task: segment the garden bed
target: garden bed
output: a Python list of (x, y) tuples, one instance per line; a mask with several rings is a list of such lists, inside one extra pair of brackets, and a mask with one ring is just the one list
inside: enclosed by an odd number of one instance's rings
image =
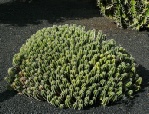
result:
[[(72, 0), (68, 2), (67, 0), (57, 0), (59, 1), (51, 0), (39, 0), (30, 4), (16, 3), (8, 3), (4, 4), (4, 3), (0, 5), (0, 113), (5, 114), (19, 114), (24, 113), (31, 114), (29, 113), (37, 114), (41, 113), (42, 114), (99, 114), (112, 114), (110, 113), (119, 114), (123, 113), (126, 114), (149, 114), (149, 97), (148, 92), (149, 94), (147, 82), (149, 82), (149, 33), (146, 31), (141, 32), (135, 31), (128, 29), (121, 29), (117, 28), (113, 21), (100, 16), (100, 13), (96, 7), (89, 1), (82, 0), (78, 1)], [(108, 39), (114, 39), (117, 41), (117, 45), (121, 45), (131, 54), (132, 54), (136, 61), (139, 66), (140, 75), (143, 77), (143, 84), (142, 91), (138, 93), (136, 97), (131, 101), (126, 102), (128, 103), (119, 103), (108, 106), (104, 108), (103, 106), (98, 107), (94, 107), (83, 110), (78, 111), (73, 109), (60, 109), (53, 106), (45, 102), (38, 101), (31, 98), (27, 98), (26, 96), (20, 95), (13, 91), (8, 91), (6, 88), (6, 82), (3, 81), (3, 79), (7, 74), (7, 69), (12, 66), (12, 58), (14, 54), (18, 52), (23, 43), (33, 34), (38, 30), (44, 27), (48, 27), (54, 24), (58, 25), (63, 24), (71, 24), (84, 25), (87, 29), (91, 29), (102, 30), (106, 34)]]

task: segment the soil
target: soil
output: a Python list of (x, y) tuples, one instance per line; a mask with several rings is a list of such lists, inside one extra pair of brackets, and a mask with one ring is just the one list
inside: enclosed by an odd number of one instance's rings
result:
[[(149, 114), (149, 96), (148, 92), (149, 88), (148, 84), (149, 80), (149, 34), (146, 30), (141, 32), (129, 29), (121, 29), (116, 26), (113, 21), (101, 16), (99, 10), (96, 6), (95, 3), (90, 0), (36, 0), (30, 3), (9, 2), (5, 3), (2, 1), (0, 7), (0, 114)], [(105, 107), (99, 106), (95, 106), (84, 110), (64, 109), (60, 109), (51, 105), (46, 102), (38, 101), (34, 99), (18, 94), (14, 91), (10, 91), (6, 89), (7, 84), (3, 79), (7, 74), (7, 69), (12, 66), (12, 59), (14, 54), (18, 52), (20, 48), (25, 42), (28, 38), (38, 30), (43, 28), (55, 25), (62, 25), (65, 24), (75, 24), (79, 25), (86, 26), (86, 29), (92, 29), (101, 30), (107, 35), (107, 39), (114, 39), (117, 41), (117, 45), (121, 45), (134, 57), (136, 61), (139, 66), (138, 70), (140, 75), (143, 79), (142, 90), (138, 93), (134, 99), (126, 103), (116, 103)]]

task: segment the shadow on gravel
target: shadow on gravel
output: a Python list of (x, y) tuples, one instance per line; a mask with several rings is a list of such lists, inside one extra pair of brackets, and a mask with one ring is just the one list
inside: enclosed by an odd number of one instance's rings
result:
[(15, 96), (17, 93), (16, 91), (11, 91), (13, 90), (9, 91), (11, 90), (7, 90), (1, 93), (0, 94), (0, 102), (5, 102), (3, 101), (8, 100)]
[(0, 23), (13, 25), (18, 26), (25, 26), (28, 24), (40, 24), (43, 20), (47, 20), (49, 23), (62, 22), (69, 19), (69, 20), (74, 19), (72, 20), (87, 19), (100, 16), (99, 9), (97, 9), (96, 4), (96, 0), (36, 0), (30, 3), (24, 3), (14, 2), (2, 4), (0, 6)]
[(138, 73), (142, 78), (142, 90), (141, 91), (143, 92), (145, 88), (145, 87), (149, 87), (149, 70), (148, 70), (144, 67), (141, 65), (139, 65), (137, 69)]

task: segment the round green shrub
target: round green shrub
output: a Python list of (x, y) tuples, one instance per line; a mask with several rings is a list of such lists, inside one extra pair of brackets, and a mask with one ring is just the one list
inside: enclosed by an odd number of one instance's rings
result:
[(44, 28), (31, 36), (24, 45), (20, 48), (20, 52), (14, 55), (13, 62), (13, 67), (9, 68), (8, 71), (9, 76), (5, 77), (10, 86), (19, 92), (28, 96), (41, 100), (46, 100), (53, 105), (57, 106), (61, 108), (68, 108), (82, 109), (87, 106), (97, 103), (104, 105), (125, 98), (133, 97), (133, 93), (139, 90), (142, 79), (136, 72), (136, 67), (134, 59), (131, 55), (127, 53), (123, 47), (117, 46), (115, 40), (106, 40), (105, 36), (101, 31), (97, 32), (94, 30), (90, 30), (86, 31), (85, 27), (73, 25), (69, 25), (65, 25), (59, 26), (54, 25), (53, 27)]

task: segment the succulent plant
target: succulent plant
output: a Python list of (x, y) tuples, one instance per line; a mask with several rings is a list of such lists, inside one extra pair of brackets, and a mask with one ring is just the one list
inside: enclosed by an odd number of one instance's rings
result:
[(87, 106), (97, 103), (104, 105), (104, 106), (111, 102), (114, 102), (121, 99), (126, 98), (132, 97), (134, 93), (140, 89), (142, 78), (137, 74), (135, 61), (133, 57), (129, 54), (128, 54), (124, 48), (120, 46), (116, 46), (116, 42), (112, 39), (110, 40), (106, 40), (106, 37), (101, 31), (97, 32), (94, 30), (85, 30), (85, 26), (69, 25), (63, 25), (50, 27), (37, 31), (37, 33), (32, 35), (20, 49), (20, 52), (14, 55), (13, 62), (13, 66), (7, 70), (9, 75), (5, 78), (9, 85), (13, 88), (19, 92), (24, 94), (30, 97), (41, 100), (46, 100), (53, 105), (57, 106), (61, 108), (68, 108), (82, 109)]
[(100, 9), (102, 14), (107, 17), (114, 19), (118, 26), (121, 27), (125, 28), (130, 27), (133, 29), (140, 30), (142, 28), (149, 28), (149, 4), (148, 0), (97, 0), (97, 5), (98, 5)]

